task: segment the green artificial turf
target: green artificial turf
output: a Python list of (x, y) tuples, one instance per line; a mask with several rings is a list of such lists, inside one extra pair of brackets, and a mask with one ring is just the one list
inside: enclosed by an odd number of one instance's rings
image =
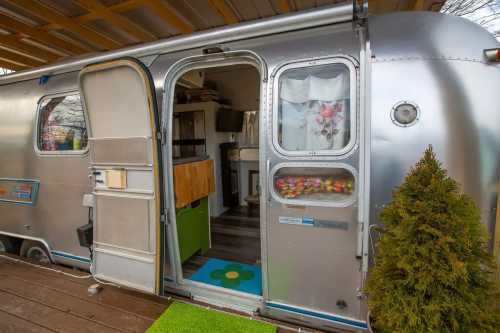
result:
[(275, 333), (277, 328), (270, 324), (255, 320), (251, 320), (246, 318), (203, 308), (186, 303), (174, 302), (167, 309), (153, 324), (147, 331), (147, 333), (227, 333)]

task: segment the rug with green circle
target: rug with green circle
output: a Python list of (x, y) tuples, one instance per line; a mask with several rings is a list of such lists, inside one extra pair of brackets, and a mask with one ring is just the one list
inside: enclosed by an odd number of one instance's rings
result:
[(256, 265), (252, 265), (233, 261), (224, 260), (216, 258), (209, 258), (196, 272), (189, 277), (190, 280), (231, 289), (256, 295), (262, 295), (262, 272), (260, 267)]
[(214, 310), (207, 309), (202, 307), (190, 304), (178, 302), (173, 302), (167, 309), (152, 325), (147, 331), (147, 333), (239, 333), (276, 333), (277, 327), (268, 323)]

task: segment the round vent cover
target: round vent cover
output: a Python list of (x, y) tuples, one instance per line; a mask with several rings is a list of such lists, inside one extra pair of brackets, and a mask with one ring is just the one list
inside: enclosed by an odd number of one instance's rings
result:
[(418, 121), (420, 112), (418, 106), (414, 103), (407, 101), (401, 101), (395, 105), (392, 109), (391, 116), (393, 123), (399, 126), (404, 127), (408, 127), (414, 125)]

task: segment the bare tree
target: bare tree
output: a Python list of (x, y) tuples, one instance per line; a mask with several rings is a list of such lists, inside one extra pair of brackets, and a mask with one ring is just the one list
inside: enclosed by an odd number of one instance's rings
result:
[(494, 0), (449, 0), (444, 3), (442, 7), (441, 12), (457, 16), (465, 16), (476, 12), (482, 8), (484, 8), (489, 5), (495, 2)]
[(441, 8), (441, 12), (448, 14), (467, 18), (482, 26), (494, 34), (497, 39), (500, 39), (500, 0), (446, 0)]

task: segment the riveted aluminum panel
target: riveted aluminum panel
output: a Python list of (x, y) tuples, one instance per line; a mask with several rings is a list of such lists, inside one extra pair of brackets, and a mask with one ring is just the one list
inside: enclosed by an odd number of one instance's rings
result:
[[(88, 222), (88, 209), (81, 204), (83, 195), (91, 191), (88, 175), (88, 154), (69, 155), (57, 154), (50, 156), (37, 154), (35, 150), (35, 124), (38, 101), (44, 96), (77, 91), (75, 73), (69, 73), (51, 77), (45, 85), (40, 85), (37, 79), (12, 83), (0, 87), (0, 177), (4, 178), (34, 179), (41, 182), (36, 205), (31, 207), (13, 204), (0, 204), (0, 232), (7, 232), (24, 237), (32, 237), (44, 239), (53, 251), (58, 251), (89, 259), (89, 249), (79, 246), (76, 228)], [(83, 268), (88, 268), (88, 264), (80, 261), (69, 261), (73, 265)], [(69, 263), (63, 256), (54, 256), (55, 261)]]
[(141, 137), (137, 137), (135, 138), (98, 138), (89, 140), (91, 160), (92, 164), (106, 164), (111, 165), (115, 164), (152, 165), (151, 138)]
[(152, 199), (147, 197), (143, 198), (139, 197), (135, 198), (121, 196), (103, 195), (96, 195), (96, 218), (99, 222), (95, 227), (95, 242), (117, 247), (148, 252), (154, 252), (154, 233), (150, 224), (154, 224), (154, 210), (151, 209)]
[[(78, 78), (84, 108), (89, 123), (90, 153), (92, 157), (92, 172), (94, 183), (94, 193), (97, 197), (94, 212), (94, 249), (96, 253), (113, 252), (113, 258), (107, 257), (108, 265), (96, 266), (95, 274), (105, 276), (111, 280), (118, 280), (125, 284), (132, 284), (136, 288), (151, 292), (151, 280), (155, 291), (159, 290), (162, 283), (159, 276), (160, 260), (156, 247), (159, 243), (160, 229), (161, 199), (157, 142), (150, 139), (156, 136), (156, 108), (153, 87), (147, 70), (137, 61), (127, 58), (88, 66), (81, 71)], [(153, 188), (148, 192), (137, 188), (128, 189), (126, 180), (128, 168), (142, 167), (147, 173), (146, 178), (153, 179)], [(136, 264), (135, 256), (148, 263), (143, 270), (134, 270), (128, 273), (124, 279), (123, 271)], [(113, 186), (108, 184), (109, 177), (118, 166), (119, 177)], [(110, 162), (103, 166), (102, 162)], [(146, 270), (148, 275), (143, 275)]]
[[(493, 230), (496, 209), (497, 185), (500, 178), (500, 134), (498, 127), (500, 121), (498, 88), (500, 84), (500, 65), (487, 63), (482, 50), (500, 46), (493, 36), (476, 24), (460, 18), (431, 13), (401, 13), (376, 17), (370, 21), (371, 39), (373, 49), (372, 68), (373, 82), (382, 82), (372, 86), (372, 164), (370, 221), (377, 224), (379, 213), (392, 198), (392, 189), (402, 183), (410, 167), (419, 160), (426, 148), (431, 144), (439, 159), (452, 177), (460, 183), (462, 190), (473, 198), (481, 211), (482, 219), (489, 231)], [(411, 127), (399, 127), (391, 121), (391, 108), (399, 102), (406, 100), (414, 102), (420, 109), (419, 120)], [(407, 34), (416, 36), (410, 44), (406, 38)], [(395, 30), (393, 25), (399, 25), (399, 30)], [(433, 30), (432, 34), (424, 33)]]
[(151, 137), (151, 120), (148, 113), (144, 113), (143, 109), (149, 106), (149, 102), (147, 97), (149, 93), (144, 86), (143, 77), (137, 74), (136, 70), (122, 65), (117, 64), (115, 67), (102, 69), (98, 71), (86, 73), (80, 77), (85, 107), (87, 111), (87, 115), (90, 125), (90, 136), (94, 138)]
[[(357, 221), (356, 210), (351, 208), (298, 207), (283, 205), (274, 201), (270, 202), (269, 212), (269, 236), (274, 237), (268, 241), (268, 248), (269, 256), (268, 260), (269, 288), (270, 299), (274, 302), (297, 305), (311, 309), (355, 317), (359, 306), (356, 292), (360, 285), (359, 265), (356, 259)], [(313, 226), (306, 224), (288, 224), (279, 222), (283, 217), (300, 219), (304, 217), (314, 217), (314, 219), (336, 223), (337, 227), (330, 228)], [(347, 308), (339, 309), (336, 305), (338, 300), (344, 300), (347, 304)]]
[[(95, 268), (97, 272), (96, 277), (122, 285), (127, 287), (149, 292), (154, 294), (155, 288), (155, 282), (154, 278), (155, 274), (154, 269), (154, 264), (153, 260), (139, 256), (133, 255), (128, 255), (124, 256), (122, 252), (104, 249), (96, 249), (95, 254)], [(126, 270), (122, 268), (126, 266)]]

